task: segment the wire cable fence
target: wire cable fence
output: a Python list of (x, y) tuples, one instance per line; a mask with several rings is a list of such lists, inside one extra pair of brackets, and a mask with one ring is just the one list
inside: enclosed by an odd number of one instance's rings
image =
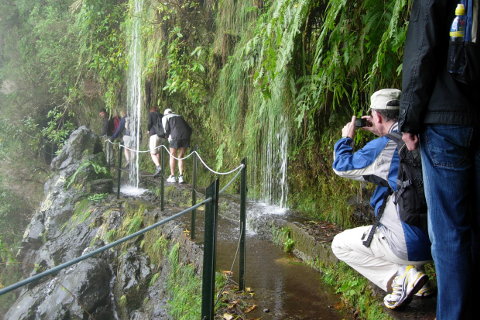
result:
[[(165, 166), (164, 163), (164, 156), (163, 152), (166, 151), (168, 155), (178, 161), (181, 160), (186, 160), (193, 156), (194, 163), (192, 191), (192, 206), (196, 203), (197, 196), (203, 192), (198, 191), (196, 183), (197, 179), (197, 169), (196, 160), (198, 159), (208, 171), (216, 175), (228, 175), (236, 172), (235, 176), (220, 190), (219, 194), (223, 194), (237, 178), (241, 173), (246, 164), (243, 163), (231, 170), (224, 172), (220, 172), (213, 169), (209, 166), (196, 150), (194, 150), (184, 157), (177, 157), (171, 153), (165, 145), (160, 145), (153, 149), (156, 150), (161, 150), (161, 176), (162, 180), (160, 184), (161, 210), (163, 211), (165, 206), (164, 199), (164, 194), (165, 190), (163, 178), (164, 179)], [(130, 148), (121, 143), (115, 143), (107, 139), (103, 142), (113, 145), (118, 145), (120, 151), (124, 148), (137, 154), (153, 152), (151, 150), (142, 150)], [(119, 162), (117, 180), (117, 198), (120, 198), (121, 163), (121, 151), (119, 154)], [(193, 209), (191, 220), (191, 239), (195, 239), (195, 221), (196, 213)], [(157, 175), (153, 174), (154, 175), (140, 175), (143, 177), (154, 177)]]
[[(197, 151), (194, 150), (187, 155), (183, 157), (179, 158), (172, 154), (169, 150), (166, 145), (159, 145), (161, 146), (157, 146), (154, 150), (159, 150), (163, 148), (170, 156), (171, 157), (178, 161), (182, 160), (186, 160), (195, 155), (200, 161), (204, 166), (206, 169), (215, 174), (220, 175), (228, 175), (237, 171), (241, 169), (243, 165), (240, 165), (237, 167), (229, 171), (225, 172), (219, 172), (213, 169), (209, 166), (208, 166), (204, 160)], [(112, 144), (113, 145), (118, 144), (119, 148), (123, 148), (137, 154), (144, 153), (150, 153), (153, 151), (151, 150), (141, 150), (133, 149), (124, 145), (124, 144), (119, 143), (115, 143), (109, 140), (105, 140), (108, 142)]]

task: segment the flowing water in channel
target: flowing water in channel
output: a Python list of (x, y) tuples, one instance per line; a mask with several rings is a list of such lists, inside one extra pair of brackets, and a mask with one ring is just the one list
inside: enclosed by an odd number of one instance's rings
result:
[[(254, 302), (257, 307), (248, 314), (248, 319), (277, 320), (300, 319), (304, 320), (323, 319), (333, 320), (350, 318), (342, 311), (337, 310), (337, 306), (341, 305), (339, 298), (321, 281), (320, 274), (269, 241), (263, 239), (251, 230), (247, 230), (246, 243), (246, 265), (245, 280), (246, 286), (252, 289), (254, 293)], [(236, 256), (239, 234), (238, 222), (232, 222), (220, 217), (218, 226), (217, 243), (217, 258), (216, 263), (218, 271), (233, 270), (234, 278), (238, 282), (238, 256)], [(282, 215), (288, 214), (287, 209), (260, 203), (250, 203), (248, 207), (247, 216), (267, 214)], [(203, 215), (197, 221), (197, 229), (203, 229)], [(200, 231), (197, 236), (198, 241), (204, 237)]]

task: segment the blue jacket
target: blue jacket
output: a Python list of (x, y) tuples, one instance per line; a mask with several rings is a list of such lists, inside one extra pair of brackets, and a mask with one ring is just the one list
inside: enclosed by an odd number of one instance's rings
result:
[[(364, 147), (353, 153), (353, 140), (350, 138), (342, 138), (335, 144), (334, 151), (334, 156), (333, 169), (337, 175), (343, 177), (361, 181), (367, 181), (378, 184), (370, 200), (370, 204), (374, 209), (375, 215), (378, 215), (379, 210), (384, 200), (389, 188), (396, 191), (397, 185), (396, 183), (399, 163), (398, 152), (396, 148), (396, 143), (385, 136), (369, 141)], [(422, 261), (431, 259), (430, 250), (430, 242), (427, 235), (420, 229), (401, 221), (395, 211), (394, 216), (386, 217), (386, 212), (380, 221), (380, 226), (379, 230), (383, 232), (393, 252), (400, 258), (411, 261)], [(396, 131), (398, 125), (394, 125), (392, 129)], [(392, 196), (388, 201), (394, 201)]]

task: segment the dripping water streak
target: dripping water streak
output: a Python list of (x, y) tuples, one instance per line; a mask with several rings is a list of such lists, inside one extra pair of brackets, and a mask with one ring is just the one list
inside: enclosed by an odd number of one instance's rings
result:
[(287, 181), (287, 166), (288, 144), (288, 131), (286, 118), (282, 116), (279, 117), (271, 116), (266, 133), (266, 139), (263, 145), (261, 165), (262, 171), (262, 198), (266, 203), (278, 205), (282, 208), (285, 208), (287, 204), (288, 186)]
[[(129, 57), (128, 77), (127, 84), (127, 106), (130, 119), (130, 130), (133, 141), (132, 149), (139, 150), (140, 142), (140, 115), (142, 107), (141, 76), (142, 71), (141, 66), (142, 51), (141, 44), (141, 16), (143, 5), (143, 0), (134, 0), (134, 12), (132, 16), (131, 36), (130, 40)], [(139, 184), (139, 158), (138, 154), (131, 154), (134, 156), (130, 166), (129, 177), (129, 184), (138, 188)]]

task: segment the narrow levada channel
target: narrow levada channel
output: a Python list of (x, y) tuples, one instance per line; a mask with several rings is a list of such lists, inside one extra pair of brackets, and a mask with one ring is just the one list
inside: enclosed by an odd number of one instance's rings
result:
[[(331, 289), (322, 283), (320, 274), (304, 264), (293, 256), (284, 252), (278, 246), (254, 233), (249, 231), (246, 238), (246, 272), (245, 276), (246, 286), (253, 290), (257, 308), (247, 315), (249, 319), (280, 319), (284, 320), (293, 319), (347, 319), (345, 312), (337, 310), (335, 306), (341, 305), (339, 298), (333, 293)], [(235, 254), (237, 250), (239, 229), (238, 224), (220, 217), (218, 227), (217, 256), (217, 270), (230, 270), (234, 261), (233, 270), (238, 280), (238, 255), (235, 260)], [(249, 203), (247, 214), (259, 214), (258, 207), (251, 203)], [(267, 210), (272, 208), (260, 206)]]

